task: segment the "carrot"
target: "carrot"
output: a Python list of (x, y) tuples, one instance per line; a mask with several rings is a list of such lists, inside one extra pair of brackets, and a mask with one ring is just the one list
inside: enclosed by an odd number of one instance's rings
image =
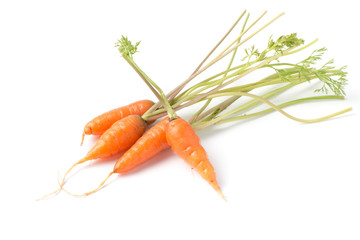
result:
[[(176, 113), (169, 102), (162, 89), (149, 77), (145, 74), (135, 62), (132, 56), (137, 52), (137, 47), (140, 42), (136, 43), (134, 47), (126, 37), (122, 36), (117, 45), (122, 56), (139, 75), (146, 84), (163, 105), (168, 114), (170, 122), (166, 125), (165, 134), (168, 143), (174, 152), (176, 153), (198, 171), (203, 178), (210, 183), (210, 184), (224, 200), (225, 198), (223, 195), (217, 182), (215, 172), (213, 167), (208, 159), (206, 152), (200, 143), (200, 140), (193, 129), (190, 124), (180, 118), (178, 118)], [(107, 178), (103, 181), (97, 189), (86, 194), (87, 195), (97, 191), (107, 180), (112, 174), (110, 173)]]
[(104, 185), (111, 175), (115, 173), (124, 173), (129, 171), (133, 169), (155, 156), (162, 151), (167, 149), (171, 146), (167, 143), (166, 134), (166, 126), (169, 122), (169, 118), (166, 117), (151, 128), (141, 137), (140, 137), (132, 147), (126, 151), (122, 157), (118, 160), (114, 166), (113, 170), (99, 186), (95, 189), (89, 192), (79, 195), (73, 194), (68, 191), (62, 187), (63, 190), (71, 195), (76, 196), (86, 196), (96, 192)]
[(136, 102), (135, 102), (128, 105), (111, 110), (100, 115), (96, 117), (90, 121), (86, 124), (83, 131), (81, 145), (83, 143), (85, 135), (100, 135), (104, 133), (108, 129), (117, 121), (121, 119), (130, 115), (137, 115), (142, 116), (148, 109), (154, 105), (154, 102), (147, 100), (141, 100)]
[(197, 170), (203, 179), (205, 179), (215, 190), (224, 200), (225, 198), (221, 191), (216, 179), (216, 175), (213, 167), (208, 158), (205, 150), (200, 143), (200, 140), (193, 129), (190, 124), (181, 118), (177, 118), (177, 119), (170, 121), (166, 128), (166, 138), (168, 143), (171, 147), (172, 151), (176, 153), (180, 157), (185, 160), (188, 164)]
[(107, 158), (127, 149), (134, 144), (141, 135), (145, 132), (146, 128), (146, 124), (144, 120), (140, 116), (136, 115), (130, 115), (114, 123), (99, 139), (93, 147), (82, 160), (83, 161), (99, 158)]
[(144, 120), (140, 116), (136, 115), (130, 115), (116, 122), (107, 130), (104, 133), (98, 140), (91, 150), (88, 152), (86, 156), (71, 166), (65, 174), (61, 183), (60, 188), (53, 192), (39, 199), (47, 197), (60, 191), (65, 182), (66, 177), (71, 170), (76, 166), (87, 161), (100, 158), (103, 159), (112, 156), (125, 150), (132, 146), (142, 135), (145, 131), (147, 126)]
[(133, 169), (148, 160), (155, 156), (162, 151), (167, 149), (170, 147), (166, 139), (165, 128), (169, 121), (169, 117), (166, 117), (151, 128), (140, 138), (136, 142), (130, 149), (126, 151), (122, 157), (117, 161), (114, 167), (114, 173), (123, 173)]

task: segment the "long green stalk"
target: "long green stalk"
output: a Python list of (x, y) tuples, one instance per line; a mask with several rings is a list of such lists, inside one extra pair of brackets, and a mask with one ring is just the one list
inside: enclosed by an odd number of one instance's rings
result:
[[(210, 103), (211, 99), (210, 99), (206, 101), (202, 108), (191, 117), (190, 117), (189, 121), (190, 123), (194, 121), (196, 121), (197, 117), (203, 112)], [(238, 49), (237, 47), (233, 52), (227, 68), (225, 74), (224, 72), (223, 81), (224, 81), (232, 65)], [(227, 108), (227, 106), (231, 105), (234, 102), (240, 97), (236, 96), (234, 97), (232, 97), (223, 104), (221, 108), (217, 113), (219, 113)], [(247, 14), (246, 18), (243, 24), (243, 26), (241, 30), (240, 35), (242, 35), (245, 29), (245, 27), (249, 18), (249, 16), (251, 15)], [(241, 41), (241, 37), (237, 40), (237, 44), (238, 43)], [(219, 82), (218, 85), (219, 85), (223, 82)]]
[[(214, 75), (185, 90), (180, 94), (176, 97), (176, 99), (171, 103), (175, 103), (180, 101), (191, 93), (193, 92), (200, 87), (209, 86), (201, 91), (198, 92), (201, 92), (207, 89), (212, 86), (216, 86), (216, 83), (221, 82), (228, 79), (232, 77), (234, 77), (242, 73), (247, 68), (258, 62), (266, 60), (270, 58), (271, 57), (265, 57), (265, 58), (261, 60), (257, 59), (237, 66), (221, 72)], [(312, 42), (287, 53), (283, 53), (282, 57), (283, 56), (287, 56), (293, 54), (294, 54), (307, 48), (311, 46), (319, 40), (315, 38)], [(223, 75), (225, 74), (227, 75), (226, 76), (219, 79), (215, 80), (214, 79)], [(227, 74), (231, 72), (233, 72), (232, 74), (228, 76)], [(235, 72), (233, 71), (238, 70)]]
[[(222, 38), (214, 47), (209, 53), (202, 61), (192, 74), (183, 82), (178, 86), (174, 89), (167, 95), (166, 96), (169, 102), (184, 88), (186, 84), (188, 84), (191, 80), (195, 78), (195, 75), (206, 61), (218, 47), (225, 39), (231, 32), (242, 18), (246, 12), (246, 9), (239, 17), (227, 32)], [(146, 112), (148, 113), (145, 113), (145, 117), (149, 115), (148, 114), (159, 108), (161, 102), (157, 102), (159, 103), (153, 104), (155, 105)]]
[(135, 44), (137, 45), (132, 45), (132, 44), (124, 35), (118, 43), (118, 46), (119, 50), (122, 55), (122, 56), (129, 64), (138, 74), (141, 78), (147, 85), (150, 89), (163, 105), (165, 108), (168, 114), (170, 119), (176, 119), (177, 115), (171, 106), (161, 88), (149, 77), (148, 77), (134, 61), (132, 56), (137, 52), (137, 47), (139, 43)]
[[(261, 101), (255, 99), (241, 105), (226, 113), (216, 118), (217, 119), (219, 120), (225, 118), (234, 114), (237, 114), (241, 112), (249, 109), (252, 108), (261, 103)], [(290, 83), (282, 87), (278, 88), (263, 95), (261, 97), (265, 99), (268, 99), (283, 92), (292, 87), (299, 84), (299, 83)], [(198, 122), (210, 121), (210, 120), (214, 118), (213, 114), (207, 116), (206, 113), (198, 118)], [(209, 111), (209, 113), (214, 112), (216, 112), (216, 109), (210, 109), (213, 111)], [(217, 107), (221, 108), (222, 103)], [(238, 96), (231, 96), (234, 97), (240, 97)], [(194, 123), (195, 125), (198, 123)], [(207, 117), (206, 119), (204, 118)]]
[[(230, 96), (234, 96), (236, 95), (241, 96), (245, 96), (253, 98), (259, 100), (268, 105), (275, 110), (292, 120), (304, 123), (312, 123), (326, 120), (327, 119), (337, 116), (352, 110), (352, 108), (347, 108), (342, 110), (322, 117), (311, 119), (304, 119), (296, 117), (293, 116), (284, 111), (280, 108), (271, 102), (266, 99), (256, 95), (250, 93), (242, 92), (228, 92), (230, 93), (218, 94), (218, 96), (213, 96), (215, 97)], [(217, 121), (219, 117), (208, 121), (201, 126), (204, 127), (216, 124)]]
[[(200, 64), (190, 77), (167, 95), (166, 96), (159, 86), (147, 76), (133, 60), (132, 56), (136, 51), (138, 43), (134, 46), (125, 37), (129, 44), (120, 44), (119, 49), (125, 59), (134, 69), (146, 83), (156, 96), (164, 107), (154, 107), (142, 116), (146, 120), (151, 121), (163, 116), (168, 112), (171, 118), (176, 118), (176, 111), (205, 100), (204, 104), (189, 120), (195, 124), (215, 124), (216, 121), (220, 121), (231, 118), (232, 115), (258, 104), (261, 102), (267, 104), (284, 115), (297, 121), (308, 122), (317, 121), (322, 119), (309, 120), (297, 118), (290, 115), (278, 108), (265, 98), (249, 93), (254, 89), (271, 85), (281, 84), (288, 81), (289, 83), (286, 88), (292, 87), (305, 81), (309, 81), (316, 78), (323, 82), (323, 86), (320, 90), (326, 93), (330, 90), (336, 95), (340, 95), (344, 94), (343, 87), (346, 83), (344, 68), (337, 69), (329, 65), (333, 62), (329, 62), (319, 69), (311, 67), (323, 54), (323, 49), (316, 50), (306, 59), (296, 64), (283, 62), (279, 62), (280, 57), (296, 53), (304, 49), (313, 44), (316, 40), (304, 46), (300, 47), (305, 41), (297, 37), (295, 33), (288, 35), (279, 37), (276, 41), (270, 38), (267, 47), (264, 51), (260, 51), (253, 46), (245, 50), (246, 56), (241, 60), (247, 62), (236, 67), (231, 67), (238, 47), (250, 39), (273, 22), (284, 14), (279, 15), (248, 36), (243, 40), (240, 39), (245, 33), (261, 19), (264, 14), (245, 29), (249, 14), (245, 20), (240, 36), (237, 38), (212, 60), (204, 66), (202, 66), (208, 58), (232, 30), (244, 14), (239, 17), (239, 18), (228, 32)], [(226, 70), (200, 82), (180, 93), (188, 82), (197, 76), (231, 52), (233, 53)], [(232, 84), (251, 73), (262, 68), (272, 68), (276, 73), (270, 75), (259, 81), (238, 86), (232, 87), (227, 86)], [(253, 97), (255, 99), (224, 114), (218, 115), (242, 96)], [(212, 98), (228, 97), (230, 98), (212, 107)], [(264, 96), (269, 97), (273, 94), (277, 94), (286, 87), (265, 94)], [(279, 63), (272, 63), (276, 59)]]
[[(267, 114), (271, 112), (276, 111), (276, 109), (270, 107), (270, 108), (260, 111), (254, 113), (246, 114), (240, 115), (242, 116), (232, 117), (222, 119), (212, 124), (213, 125), (223, 124), (225, 123), (238, 121), (247, 119)], [(345, 98), (342, 96), (330, 95), (328, 96), (319, 96), (303, 98), (298, 99), (290, 101), (277, 105), (277, 107), (282, 109), (283, 108), (296, 104), (302, 103), (308, 101), (312, 101), (328, 99), (332, 99), (341, 100)], [(212, 126), (207, 123), (202, 124), (198, 122), (193, 124), (193, 128), (197, 130), (201, 130), (207, 127)], [(349, 108), (350, 112), (351, 108)], [(327, 119), (322, 119), (325, 120)]]

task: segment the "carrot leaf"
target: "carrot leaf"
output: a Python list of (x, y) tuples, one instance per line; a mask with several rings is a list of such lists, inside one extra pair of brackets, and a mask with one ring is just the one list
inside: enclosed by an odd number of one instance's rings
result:
[(120, 40), (119, 40), (115, 43), (115, 47), (117, 47), (121, 53), (122, 54), (131, 58), (132, 58), (132, 55), (139, 51), (137, 51), (137, 49), (140, 43), (140, 41), (133, 45), (132, 44), (130, 40), (128, 40), (128, 37), (122, 36)]

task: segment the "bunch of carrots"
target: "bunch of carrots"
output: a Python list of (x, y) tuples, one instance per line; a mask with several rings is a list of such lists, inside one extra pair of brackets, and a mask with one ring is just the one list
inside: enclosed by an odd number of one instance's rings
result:
[[(259, 116), (275, 110), (293, 120), (301, 122), (318, 122), (348, 112), (351, 108), (345, 109), (326, 116), (313, 119), (303, 119), (295, 117), (285, 112), (282, 108), (298, 103), (323, 99), (344, 99), (344, 87), (347, 81), (345, 67), (335, 68), (332, 60), (319, 67), (315, 66), (325, 52), (326, 48), (315, 49), (310, 56), (296, 63), (282, 62), (278, 59), (284, 56), (294, 54), (314, 44), (317, 40), (313, 41), (306, 45), (295, 33), (281, 36), (275, 40), (270, 37), (264, 50), (259, 50), (254, 46), (244, 49), (245, 55), (241, 57), (239, 65), (233, 66), (238, 48), (284, 14), (278, 15), (251, 34), (247, 33), (266, 15), (266, 11), (247, 27), (249, 16), (245, 10), (227, 32), (188, 78), (166, 95), (162, 90), (135, 62), (133, 56), (137, 51), (139, 42), (134, 45), (124, 35), (115, 45), (125, 60), (135, 70), (159, 101), (155, 103), (149, 100), (141, 100), (122, 107), (117, 108), (102, 114), (89, 121), (84, 127), (81, 144), (83, 143), (85, 135), (101, 135), (95, 144), (84, 157), (69, 168), (59, 183), (59, 189), (39, 199), (54, 195), (62, 190), (74, 196), (87, 196), (101, 189), (112, 175), (124, 173), (133, 169), (154, 157), (161, 152), (169, 148), (199, 173), (213, 188), (221, 197), (225, 198), (217, 182), (215, 171), (195, 131), (214, 125)], [(126, 151), (116, 162), (112, 171), (94, 190), (81, 194), (74, 194), (63, 188), (69, 172), (78, 165), (91, 160), (102, 159), (118, 154)], [(322, 81), (323, 87), (314, 91), (326, 93), (322, 95), (296, 99), (277, 105), (273, 104), (269, 99), (293, 87), (305, 82), (311, 82), (316, 80)], [(230, 54), (230, 60), (225, 70), (185, 88), (189, 83), (203, 72)], [(228, 87), (249, 74), (257, 70), (267, 68), (276, 72), (257, 81)], [(242, 19), (243, 23), (240, 33), (237, 38), (209, 62), (209, 58), (233, 30)], [(200, 106), (187, 121), (179, 116), (175, 112), (195, 104)], [(255, 89), (268, 87), (272, 85), (273, 89), (260, 96), (250, 92)], [(261, 104), (269, 105), (267, 109), (261, 111), (245, 114), (244, 112)], [(253, 99), (243, 104), (237, 104), (240, 97), (248, 97)]]

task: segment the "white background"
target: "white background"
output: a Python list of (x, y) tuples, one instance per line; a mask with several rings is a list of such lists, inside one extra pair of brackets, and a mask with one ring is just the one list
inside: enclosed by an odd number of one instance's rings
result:
[[(317, 239), (360, 239), (359, 86), (359, 38), (358, 29), (359, 15), (354, 1), (101, 1), (2, 1), (0, 5), (0, 56), (1, 152), (0, 173), (1, 195), (0, 201), (1, 239), (149, 239)], [(47, 200), (36, 202), (36, 198), (56, 188), (58, 171), (62, 174), (71, 164), (80, 159), (95, 142), (95, 138), (87, 137), (83, 147), (79, 146), (83, 126), (88, 120), (105, 111), (143, 98), (156, 99), (114, 48), (114, 42), (123, 34), (135, 41), (141, 40), (140, 53), (134, 56), (138, 64), (167, 92), (187, 77), (245, 9), (249, 11), (253, 20), (267, 9), (268, 13), (262, 24), (284, 11), (285, 15), (256, 38), (254, 42), (264, 43), (271, 34), (275, 36), (296, 32), (308, 42), (319, 37), (319, 41), (310, 51), (325, 46), (329, 49), (325, 58), (335, 58), (337, 66), (348, 65), (347, 100), (309, 103), (287, 108), (288, 112), (298, 117), (312, 118), (353, 106), (353, 111), (335, 119), (315, 124), (303, 124), (289, 120), (276, 112), (248, 121), (206, 129), (198, 133), (217, 172), (218, 180), (227, 199), (226, 203), (183, 161), (168, 151), (126, 175), (114, 177), (106, 187), (94, 195), (84, 198), (75, 198), (63, 193)], [(92, 189), (111, 171), (116, 158), (106, 161), (95, 161), (76, 169), (66, 186), (73, 191), (80, 193)]]

